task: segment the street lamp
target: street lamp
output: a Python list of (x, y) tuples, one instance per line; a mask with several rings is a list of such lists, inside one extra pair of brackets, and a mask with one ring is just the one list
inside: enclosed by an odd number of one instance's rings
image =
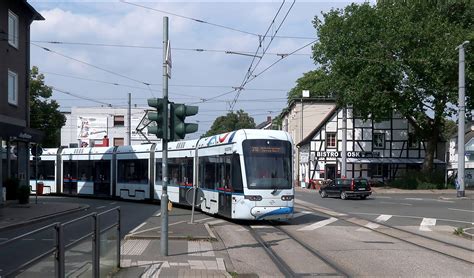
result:
[[(302, 90), (301, 105), (301, 121), (300, 126), (301, 124), (300, 133), (300, 142), (304, 141), (303, 140), (303, 108), (304, 110), (303, 102), (303, 98), (307, 98), (311, 95), (310, 94), (309, 90)], [(301, 146), (300, 144), (299, 153), (299, 163), (298, 168), (301, 175), (302, 180), (301, 184), (303, 185), (305, 181), (301, 169)]]
[(459, 111), (458, 124), (458, 176), (457, 178), (458, 182), (456, 187), (457, 191), (457, 197), (465, 197), (465, 178), (464, 180), (465, 170), (465, 144), (464, 138), (465, 130), (465, 57), (464, 46), (469, 43), (469, 41), (465, 41), (460, 45), (455, 48), (459, 51), (459, 89), (458, 93), (459, 97), (458, 106)]

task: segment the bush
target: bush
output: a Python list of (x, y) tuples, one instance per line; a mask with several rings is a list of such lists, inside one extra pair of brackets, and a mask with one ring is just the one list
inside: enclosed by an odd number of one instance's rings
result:
[(19, 186), (19, 180), (16, 178), (8, 178), (3, 182), (4, 186), (6, 189), (6, 199), (9, 200), (15, 200), (17, 197), (17, 193)]
[(389, 186), (396, 188), (405, 189), (445, 189), (444, 180), (444, 171), (435, 171), (430, 175), (425, 175), (419, 171), (409, 171), (406, 175), (396, 179), (392, 181), (390, 181)]
[(17, 195), (18, 199), (20, 204), (25, 204), (29, 202), (30, 190), (30, 186), (21, 186), (18, 188)]

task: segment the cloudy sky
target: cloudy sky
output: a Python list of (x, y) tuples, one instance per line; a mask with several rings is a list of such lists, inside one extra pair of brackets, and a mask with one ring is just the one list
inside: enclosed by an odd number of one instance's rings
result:
[[(166, 1), (137, 1), (129, 0), (89, 1), (85, 0), (65, 1), (29, 0), (30, 4), (41, 13), (46, 20), (33, 22), (31, 29), (31, 65), (39, 67), (40, 72), (44, 74), (47, 85), (55, 87), (53, 98), (60, 103), (62, 111), (67, 111), (74, 107), (92, 107), (110, 104), (114, 107), (127, 107), (128, 93), (132, 93), (132, 105), (145, 107), (147, 98), (162, 96), (163, 16), (169, 16), (169, 35), (172, 51), (172, 77), (169, 81), (169, 99), (174, 102), (198, 105), (200, 113), (187, 121), (199, 123), (199, 131), (188, 138), (197, 137), (208, 130), (216, 117), (226, 114), (229, 109), (242, 109), (250, 114), (258, 124), (269, 116), (276, 117), (286, 105), (288, 92), (302, 74), (315, 68), (311, 55), (311, 45), (317, 37), (311, 21), (323, 11), (346, 6), (348, 1), (296, 1), (293, 6), (293, 1), (188, 1), (184, 2)], [(244, 88), (239, 92), (234, 90), (243, 84)], [(251, 68), (250, 78), (245, 79)], [(260, 58), (253, 58), (255, 52)]]

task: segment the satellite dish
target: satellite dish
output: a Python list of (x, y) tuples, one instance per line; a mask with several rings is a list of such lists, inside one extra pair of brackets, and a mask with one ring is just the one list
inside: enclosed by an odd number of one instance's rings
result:
[(198, 188), (191, 188), (187, 190), (186, 195), (186, 200), (189, 205), (192, 205), (193, 203), (192, 198), (193, 200), (193, 193), (194, 189), (195, 189), (195, 206), (197, 206), (201, 204), (204, 200), (204, 194), (202, 190), (203, 189)]

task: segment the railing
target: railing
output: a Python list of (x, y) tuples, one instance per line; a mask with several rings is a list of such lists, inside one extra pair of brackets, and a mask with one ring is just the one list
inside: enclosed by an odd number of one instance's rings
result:
[[(121, 219), (120, 206), (100, 213), (91, 213), (70, 221), (63, 223), (57, 222), (16, 237), (0, 243), (0, 250), (6, 250), (5, 247), (24, 242), (32, 243), (32, 240), (38, 240), (37, 244), (42, 244), (41, 240), (49, 240), (47, 239), (30, 239), (30, 237), (38, 236), (44, 234), (48, 231), (52, 231), (54, 235), (54, 239), (48, 239), (54, 241), (53, 246), (47, 248), (39, 254), (33, 254), (31, 258), (27, 258), (25, 262), (11, 269), (0, 272), (0, 277), (24, 277), (53, 276), (62, 278), (67, 276), (82, 277), (105, 277), (113, 271), (120, 267), (120, 233)], [(91, 230), (85, 234), (68, 240), (66, 237), (79, 232), (73, 227), (81, 222), (92, 220)], [(107, 222), (113, 222), (107, 226), (101, 228), (101, 216), (112, 213), (116, 211), (117, 219), (107, 218)], [(71, 233), (65, 230), (71, 227)], [(35, 251), (30, 249), (31, 254)], [(91, 245), (90, 252), (88, 246)], [(14, 247), (12, 250), (18, 251)]]

